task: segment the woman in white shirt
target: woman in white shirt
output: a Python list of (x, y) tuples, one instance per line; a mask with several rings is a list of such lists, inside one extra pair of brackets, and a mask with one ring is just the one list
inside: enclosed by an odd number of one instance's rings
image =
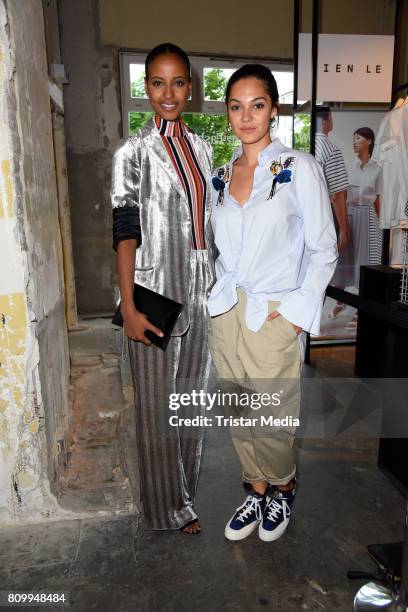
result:
[[(296, 487), (296, 471), (293, 448), (294, 436), (299, 414), (299, 381), (305, 331), (318, 335), (324, 294), (335, 268), (337, 257), (336, 236), (326, 184), (321, 170), (312, 155), (288, 149), (277, 139), (271, 140), (270, 129), (278, 114), (278, 92), (275, 79), (266, 67), (256, 64), (247, 64), (235, 72), (229, 80), (226, 93), (227, 112), (232, 129), (242, 143), (229, 163), (217, 170), (213, 179), (212, 223), (219, 255), (216, 264), (217, 281), (211, 292), (208, 302), (212, 325), (210, 347), (218, 376), (252, 392), (251, 400), (263, 398), (261, 410), (251, 411), (238, 402), (229, 421), (244, 414), (251, 418), (234, 421), (241, 426), (231, 428), (233, 442), (242, 466), (244, 483), (248, 496), (227, 524), (224, 535), (231, 540), (245, 539), (259, 524), (259, 537), (265, 541), (276, 540), (286, 530)], [(260, 401), (251, 405), (259, 408)]]
[[(371, 128), (363, 127), (356, 130), (353, 134), (353, 148), (356, 158), (349, 170), (349, 187), (347, 193), (347, 207), (352, 239), (347, 247), (340, 254), (338, 265), (332, 283), (341, 289), (350, 286), (359, 289), (360, 266), (381, 264), (382, 256), (382, 231), (379, 226), (381, 179), (381, 168), (371, 157), (374, 149), (375, 135)], [(357, 328), (357, 313), (346, 326), (346, 330), (353, 331)], [(338, 303), (332, 311), (332, 318), (338, 315), (346, 305)]]
[(360, 265), (369, 265), (381, 264), (382, 244), (382, 233), (379, 226), (381, 179), (381, 168), (371, 157), (374, 148), (375, 136), (371, 128), (364, 127), (356, 130), (353, 135), (353, 148), (357, 158), (349, 174), (349, 187), (347, 199), (348, 209), (351, 220), (353, 236), (353, 249), (355, 272), (354, 287), (359, 288), (359, 281)]

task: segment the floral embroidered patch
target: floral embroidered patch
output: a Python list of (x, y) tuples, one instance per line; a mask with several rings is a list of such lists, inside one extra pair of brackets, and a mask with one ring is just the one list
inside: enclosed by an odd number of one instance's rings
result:
[(226, 165), (221, 167), (217, 170), (217, 174), (212, 179), (212, 183), (214, 188), (218, 193), (217, 206), (223, 204), (224, 195), (224, 191), (226, 183), (228, 183), (230, 179), (230, 172), (229, 167), (230, 166)]
[(269, 195), (267, 199), (272, 199), (276, 191), (276, 187), (278, 183), (286, 183), (291, 182), (292, 178), (292, 170), (295, 160), (295, 156), (290, 156), (283, 160), (280, 156), (279, 160), (274, 160), (270, 167), (270, 171), (274, 178), (273, 179), (271, 190)]

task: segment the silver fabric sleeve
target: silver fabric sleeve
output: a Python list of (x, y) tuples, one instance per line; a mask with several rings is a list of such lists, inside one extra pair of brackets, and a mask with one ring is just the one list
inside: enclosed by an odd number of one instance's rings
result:
[(132, 138), (125, 141), (116, 151), (113, 157), (111, 195), (112, 208), (117, 208), (125, 206), (139, 206), (140, 182), (140, 144), (138, 147), (138, 139)]

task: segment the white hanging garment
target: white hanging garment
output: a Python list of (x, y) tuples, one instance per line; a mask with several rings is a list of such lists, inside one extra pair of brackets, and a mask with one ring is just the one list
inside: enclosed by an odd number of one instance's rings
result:
[(385, 229), (399, 226), (401, 222), (408, 220), (408, 104), (404, 103), (388, 112), (383, 119), (376, 140), (372, 158), (382, 167), (382, 178), (380, 220), (380, 228)]

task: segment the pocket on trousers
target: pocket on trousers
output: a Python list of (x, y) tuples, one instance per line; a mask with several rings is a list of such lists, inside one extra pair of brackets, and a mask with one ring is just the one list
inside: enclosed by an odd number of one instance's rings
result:
[(266, 321), (267, 324), (271, 325), (271, 333), (276, 334), (277, 338), (278, 344), (282, 343), (282, 348), (289, 347), (295, 340), (297, 341), (298, 337), (296, 332), (292, 324), (281, 315), (280, 315), (271, 321)]
[(298, 335), (293, 324), (281, 315), (277, 318), (281, 319), (281, 321), (288, 332), (289, 336), (293, 338), (298, 339)]

